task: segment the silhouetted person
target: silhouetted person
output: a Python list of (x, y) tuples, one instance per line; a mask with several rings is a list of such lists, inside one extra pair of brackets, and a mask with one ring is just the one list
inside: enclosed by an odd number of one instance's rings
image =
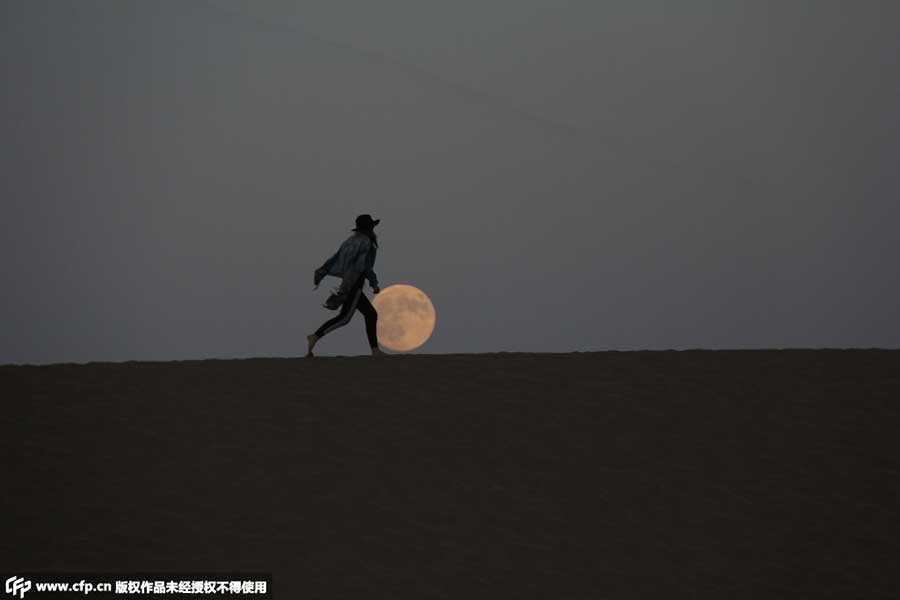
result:
[(324, 306), (333, 310), (340, 307), (340, 311), (337, 316), (327, 321), (314, 333), (308, 336), (308, 353), (305, 357), (313, 357), (312, 351), (317, 341), (330, 332), (348, 323), (357, 309), (364, 315), (368, 340), (373, 355), (383, 355), (377, 340), (377, 312), (363, 292), (363, 284), (367, 278), (375, 295), (380, 292), (377, 277), (373, 269), (378, 246), (374, 228), (381, 220), (373, 220), (370, 215), (364, 214), (356, 217), (356, 227), (352, 229), (355, 233), (345, 240), (336, 253), (315, 271), (314, 278), (315, 290), (324, 277), (329, 275), (343, 278), (339, 289), (330, 295)]

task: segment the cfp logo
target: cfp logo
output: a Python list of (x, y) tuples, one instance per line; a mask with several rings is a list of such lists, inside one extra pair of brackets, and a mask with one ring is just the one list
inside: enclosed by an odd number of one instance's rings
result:
[(21, 599), (23, 598), (25, 593), (31, 589), (32, 585), (31, 581), (20, 577), (14, 576), (7, 579), (5, 583), (5, 589), (8, 594), (12, 594), (14, 597), (17, 593)]

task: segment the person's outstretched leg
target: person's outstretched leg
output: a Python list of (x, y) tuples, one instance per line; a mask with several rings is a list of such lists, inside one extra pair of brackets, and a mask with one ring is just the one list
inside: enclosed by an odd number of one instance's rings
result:
[(319, 339), (328, 333), (347, 324), (351, 319), (356, 309), (359, 299), (362, 295), (361, 285), (352, 290), (348, 298), (341, 307), (339, 314), (321, 325), (313, 334), (307, 336), (308, 344), (308, 352), (307, 357), (313, 357), (313, 348)]
[(360, 298), (357, 305), (358, 310), (362, 313), (365, 319), (366, 332), (371, 350), (373, 355), (379, 355), (383, 354), (379, 347), (377, 336), (377, 311), (365, 295), (361, 294)]

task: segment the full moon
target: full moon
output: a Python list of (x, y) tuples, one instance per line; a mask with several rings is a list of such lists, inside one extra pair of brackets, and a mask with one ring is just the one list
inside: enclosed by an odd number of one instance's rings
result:
[(429, 297), (421, 290), (411, 285), (397, 284), (383, 289), (380, 293), (374, 296), (373, 304), (378, 313), (377, 333), (380, 344), (392, 351), (409, 351), (417, 348), (426, 342), (433, 332), (436, 320), (436, 311)]

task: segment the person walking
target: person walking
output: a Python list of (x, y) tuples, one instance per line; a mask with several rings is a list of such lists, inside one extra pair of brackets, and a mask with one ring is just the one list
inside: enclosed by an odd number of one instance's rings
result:
[(351, 230), (355, 233), (343, 242), (337, 252), (314, 272), (314, 289), (318, 288), (320, 282), (326, 276), (331, 275), (342, 279), (340, 287), (328, 297), (324, 306), (332, 310), (340, 308), (339, 314), (323, 323), (314, 333), (307, 336), (308, 344), (307, 358), (313, 357), (313, 348), (322, 337), (349, 322), (357, 309), (362, 313), (365, 319), (365, 327), (368, 340), (373, 356), (385, 355), (379, 347), (377, 336), (377, 311), (363, 292), (364, 281), (368, 280), (374, 294), (378, 294), (380, 289), (374, 269), (378, 245), (374, 227), (380, 223), (380, 219), (373, 220), (369, 214), (361, 214), (356, 219), (356, 227)]

